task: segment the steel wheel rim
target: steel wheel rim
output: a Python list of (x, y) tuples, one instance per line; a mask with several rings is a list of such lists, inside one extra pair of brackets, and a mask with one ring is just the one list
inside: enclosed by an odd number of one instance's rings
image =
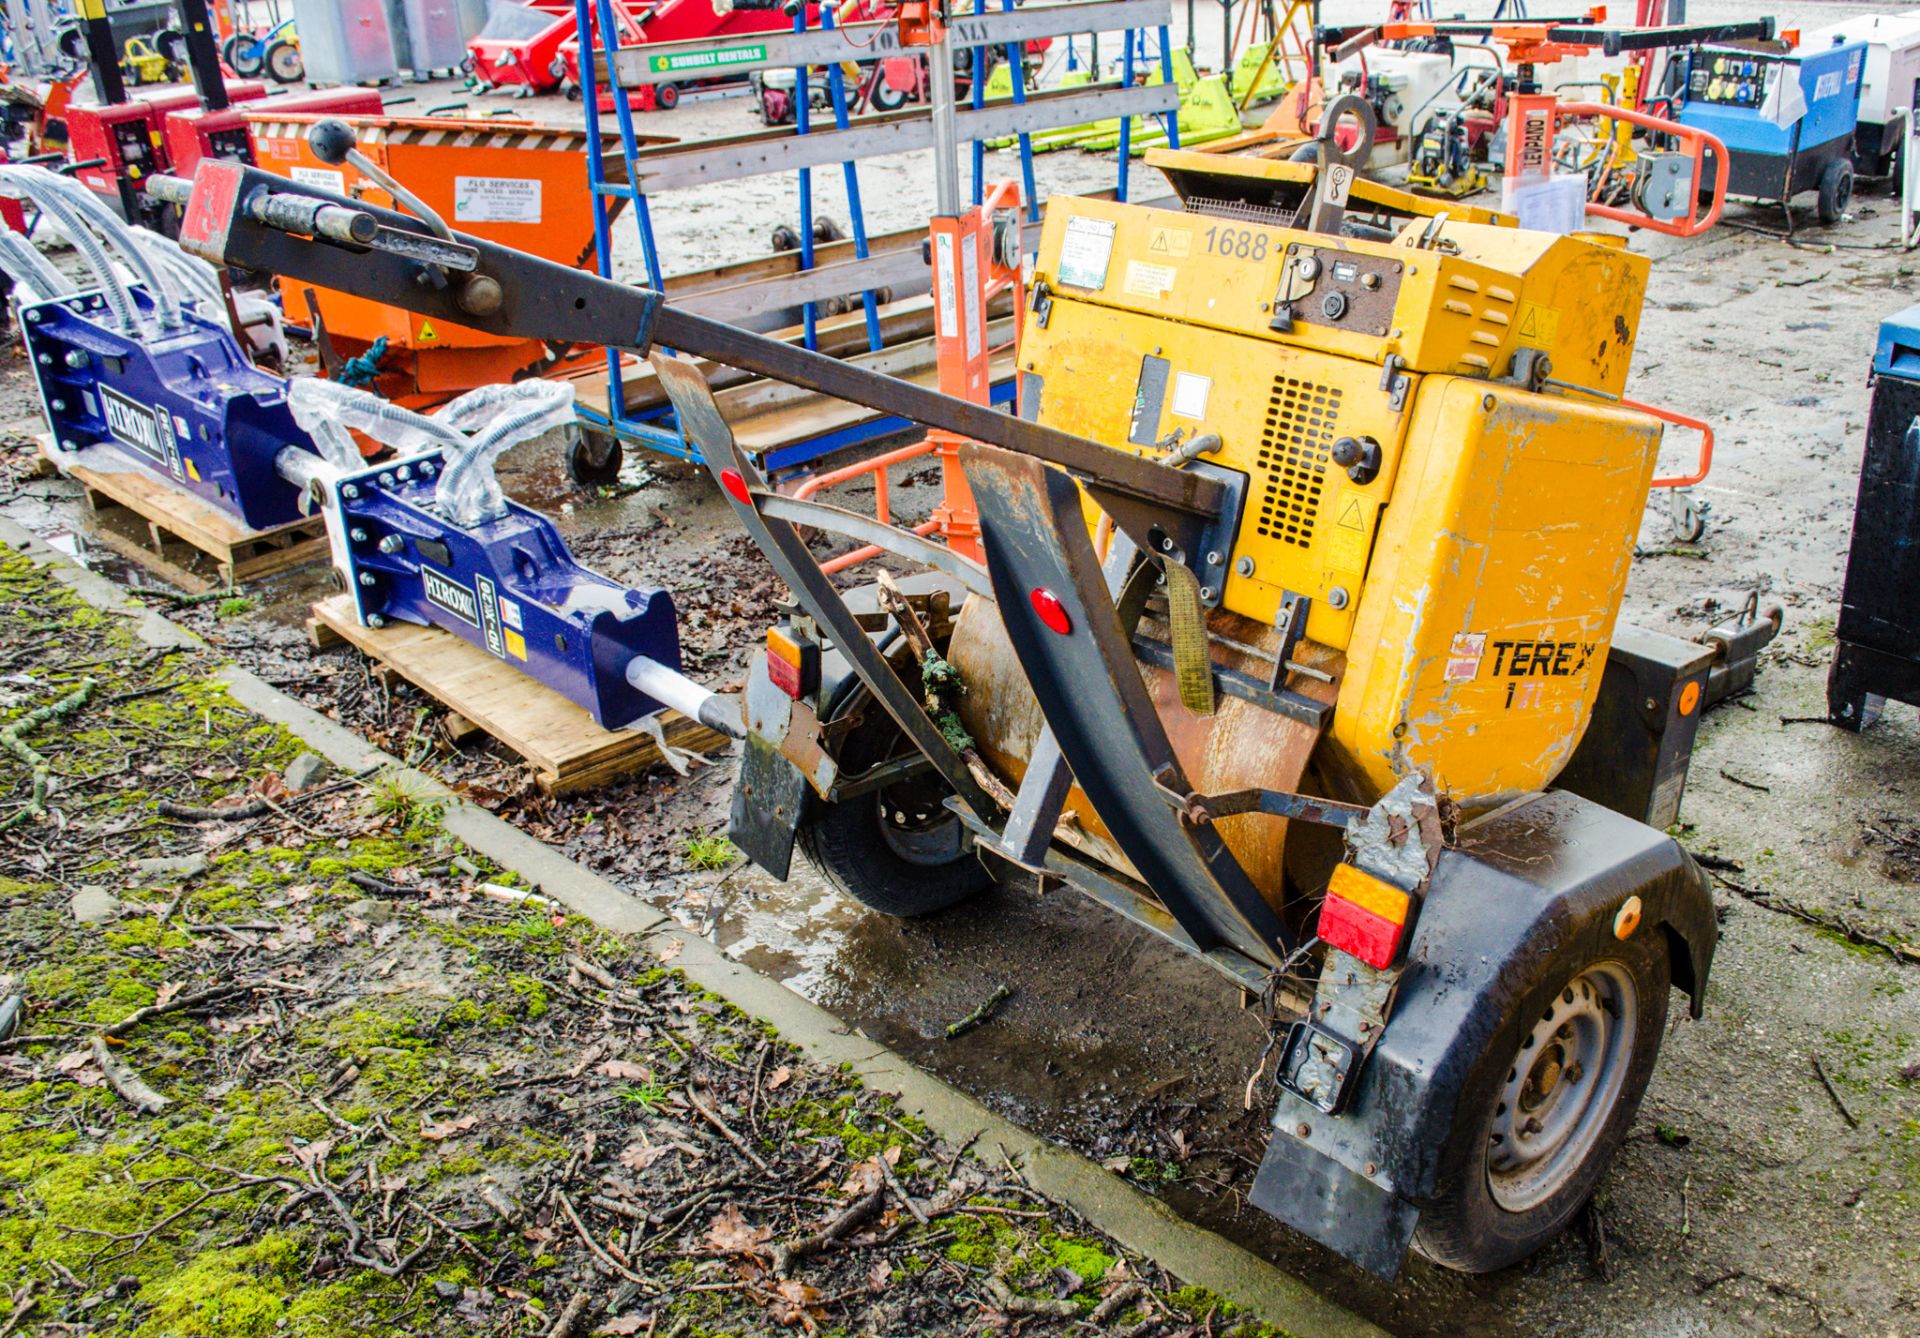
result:
[(1609, 962), (1589, 966), (1555, 994), (1514, 1055), (1497, 1100), (1487, 1148), (1487, 1180), (1494, 1203), (1509, 1212), (1524, 1212), (1548, 1201), (1575, 1177), (1591, 1156), (1624, 1089), (1633, 1058), (1639, 1001), (1632, 977), (1621, 964)]

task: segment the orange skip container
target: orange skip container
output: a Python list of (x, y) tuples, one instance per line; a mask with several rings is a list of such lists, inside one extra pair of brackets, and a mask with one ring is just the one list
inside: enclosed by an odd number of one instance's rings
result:
[[(593, 265), (593, 204), (588, 182), (586, 132), (511, 118), (340, 116), (355, 131), (360, 151), (414, 192), (454, 230), (574, 267)], [(388, 344), (378, 385), (392, 400), (416, 407), (438, 403), (479, 386), (502, 382), (565, 357), (568, 350), (551, 350), (541, 341), (493, 334), (416, 315), (358, 295), (331, 289), (313, 289), (317, 313), (308, 304), (309, 285), (281, 279), (282, 294), (289, 319), (321, 322), (342, 355), (358, 355), (384, 337)], [(387, 191), (348, 165), (334, 167), (319, 161), (305, 140), (318, 116), (277, 115), (268, 103), (250, 114), (260, 168), (296, 181), (361, 199), (372, 205), (397, 208)], [(624, 169), (615, 141), (605, 156), (610, 177)], [(646, 143), (672, 142), (655, 136)]]

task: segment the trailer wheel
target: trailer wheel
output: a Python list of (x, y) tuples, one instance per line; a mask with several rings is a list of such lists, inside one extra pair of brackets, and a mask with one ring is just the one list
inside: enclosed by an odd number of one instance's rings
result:
[(1818, 188), (1818, 216), (1823, 223), (1831, 225), (1840, 222), (1844, 217), (1853, 193), (1854, 175), (1850, 162), (1843, 158), (1829, 163), (1822, 173)]
[(1414, 1241), (1421, 1253), (1442, 1266), (1466, 1272), (1492, 1272), (1527, 1257), (1559, 1233), (1586, 1202), (1632, 1123), (1657, 1057), (1666, 1019), (1671, 967), (1664, 933), (1648, 928), (1590, 960), (1562, 970), (1519, 999), (1463, 1090), (1453, 1131), (1441, 1157), (1435, 1202), (1423, 1207)]
[(672, 110), (679, 104), (680, 94), (678, 86), (672, 83), (664, 83), (657, 86), (655, 90), (655, 106), (661, 110)]
[[(943, 910), (985, 890), (993, 882), (989, 871), (975, 855), (960, 820), (943, 806), (948, 791), (929, 770), (900, 783), (835, 804), (821, 805), (796, 834), (802, 852), (837, 890), (875, 911), (892, 916), (917, 917)], [(839, 757), (843, 774), (852, 775), (895, 753), (900, 731), (877, 705), (868, 704), (869, 719), (846, 738)]]
[(262, 67), (262, 55), (260, 47), (252, 35), (237, 33), (227, 39), (222, 48), (222, 54), (228, 67), (237, 77), (248, 78), (258, 75)]
[(301, 81), (305, 74), (304, 62), (299, 46), (295, 42), (283, 40), (274, 43), (266, 50), (264, 63), (267, 73), (277, 82), (283, 84), (293, 84)]
[(586, 489), (617, 484), (623, 463), (623, 445), (617, 437), (599, 433), (589, 433), (576, 429), (569, 436), (566, 449), (566, 464), (570, 476), (576, 484)]

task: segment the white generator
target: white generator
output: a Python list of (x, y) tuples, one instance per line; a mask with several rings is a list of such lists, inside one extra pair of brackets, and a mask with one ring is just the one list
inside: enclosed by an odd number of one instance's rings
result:
[(1859, 41), (1867, 45), (1853, 155), (1854, 171), (1864, 177), (1886, 177), (1896, 170), (1902, 139), (1912, 135), (1911, 118), (1920, 79), (1920, 10), (1894, 15), (1862, 15), (1801, 33), (1800, 50), (1813, 52), (1839, 43)]

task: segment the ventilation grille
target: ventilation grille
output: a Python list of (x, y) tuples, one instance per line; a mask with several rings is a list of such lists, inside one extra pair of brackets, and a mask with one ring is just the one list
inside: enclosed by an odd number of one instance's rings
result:
[(1336, 439), (1341, 390), (1286, 376), (1275, 377), (1258, 458), (1267, 475), (1257, 528), (1260, 535), (1305, 548), (1313, 541), (1332, 443)]
[(1182, 203), (1186, 213), (1282, 227), (1296, 227), (1297, 208), (1199, 196), (1187, 196)]

